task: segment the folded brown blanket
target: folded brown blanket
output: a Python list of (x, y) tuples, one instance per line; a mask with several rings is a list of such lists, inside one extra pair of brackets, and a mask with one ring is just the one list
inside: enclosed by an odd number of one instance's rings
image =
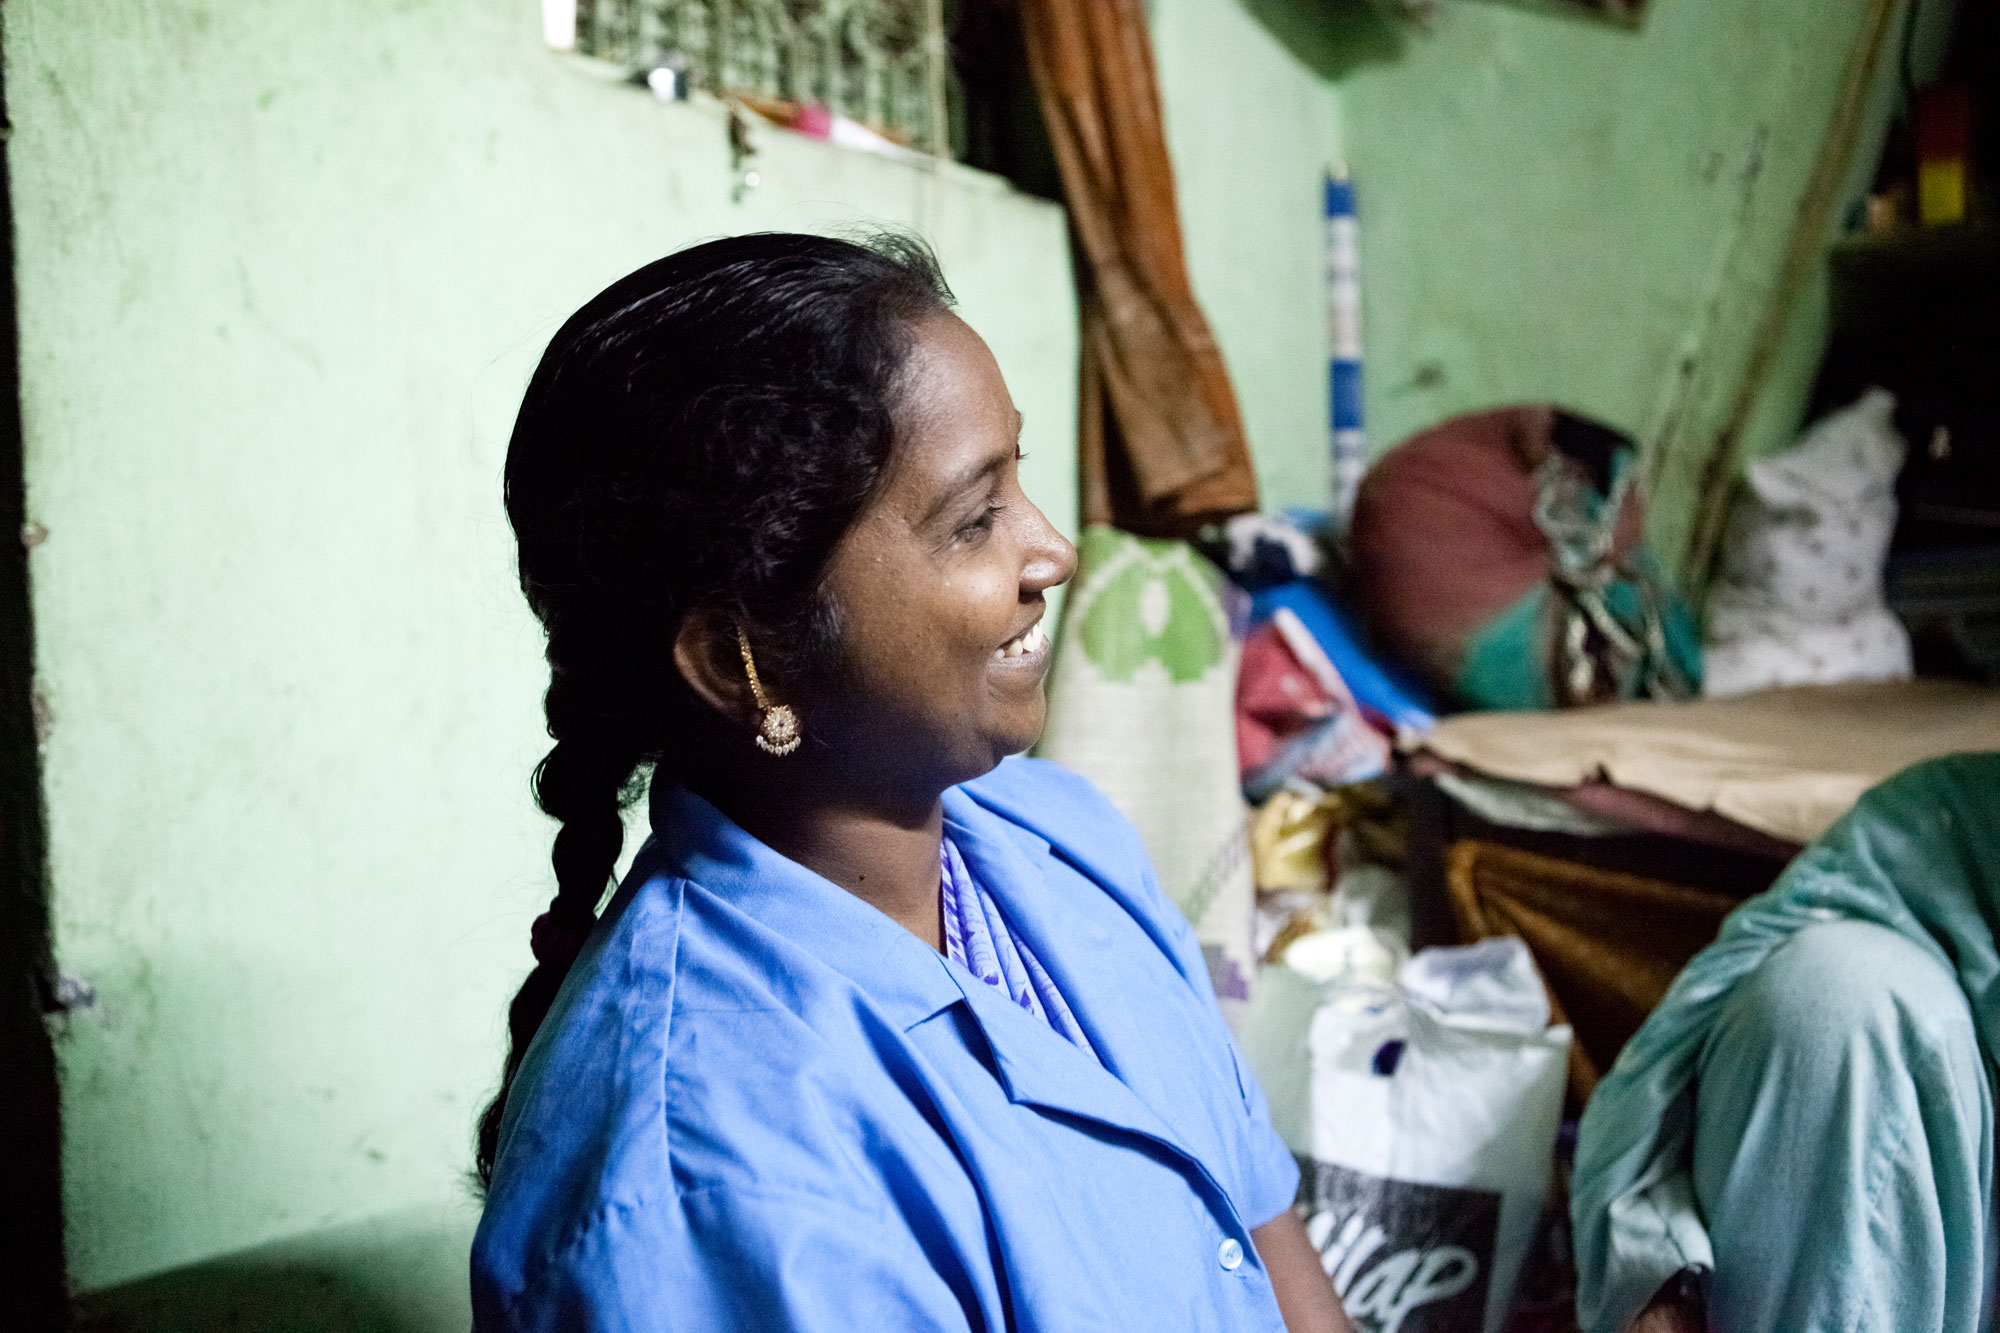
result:
[(2000, 750), (2000, 689), (1941, 680), (1788, 687), (1716, 700), (1608, 705), (1557, 712), (1468, 713), (1445, 718), (1428, 734), (1407, 737), (1405, 746), (1496, 777), (1563, 788), (1598, 780), (1658, 797), (1691, 810), (1710, 811), (1778, 839), (1804, 844), (1825, 831), (1871, 786), (1921, 760), (1970, 751)]

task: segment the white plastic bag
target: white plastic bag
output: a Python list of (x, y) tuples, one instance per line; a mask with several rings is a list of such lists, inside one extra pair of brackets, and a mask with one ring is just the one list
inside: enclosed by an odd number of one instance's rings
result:
[(1314, 1016), (1311, 1029), (1311, 1170), (1308, 1230), (1356, 1326), (1374, 1333), (1418, 1333), (1501, 1328), (1544, 1202), (1566, 1077), (1570, 1029), (1550, 1026), (1547, 997), (1524, 943), (1510, 936), (1458, 949), (1426, 949), (1406, 963), (1397, 986), (1335, 989)]

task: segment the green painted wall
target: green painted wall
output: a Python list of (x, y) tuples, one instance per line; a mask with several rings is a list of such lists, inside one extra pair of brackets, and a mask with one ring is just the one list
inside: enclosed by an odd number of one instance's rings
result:
[(637, 263), (706, 235), (891, 219), (919, 224), (937, 241), (969, 321), (990, 339), (1026, 416), (1030, 487), (1062, 526), (1074, 528), (1074, 305), (1061, 210), (964, 170), (928, 172), (762, 131), (762, 188), (733, 206), (722, 122), (712, 108), (663, 105), (542, 50), (533, 0), (15, 1), (5, 7), (30, 512), (51, 534), (32, 556), (40, 677), (52, 720), (46, 768), (59, 960), (98, 993), (61, 1036), (71, 1266), (82, 1289), (460, 1193), (472, 1118), (495, 1078), (504, 1000), (528, 963), (527, 925), (548, 894), (547, 825), (529, 807), (525, 779), (538, 753), (539, 641), (514, 588), (497, 478), (513, 406), (542, 343), (574, 305)]
[[(1361, 195), (1367, 425), (1376, 449), (1458, 413), (1519, 400), (1559, 400), (1664, 447), (1654, 531), (1669, 553), (1680, 547), (1695, 480), (1689, 465), (1724, 416), (1829, 116), (1863, 6), (1856, 0), (1655, 0), (1640, 30), (1503, 4), (1451, 0), (1428, 32), (1386, 18), (1358, 0), (1153, 0), (1155, 38), (1195, 282), (1235, 376), (1270, 501), (1324, 504), (1325, 408), (1317, 175), (1334, 158), (1350, 162)], [(1824, 335), (1823, 295), (1810, 291), (1748, 440), (1753, 453), (1783, 442), (1796, 424)], [(1878, 95), (1872, 143), (1889, 109)]]
[[(1825, 130), (1863, 5), (1812, 0), (1657, 0), (1640, 31), (1487, 4), (1449, 6), (1431, 36), (1409, 42), (1402, 60), (1359, 68), (1343, 85), (1355, 171), (1364, 184), (1371, 423), (1386, 442), (1456, 413), (1523, 398), (1562, 401), (1666, 448), (1655, 498), (1655, 539), (1677, 552), (1697, 479), (1691, 467), (1724, 418)], [(1796, 424), (1820, 335), (1805, 327), (1751, 445), (1766, 448)]]

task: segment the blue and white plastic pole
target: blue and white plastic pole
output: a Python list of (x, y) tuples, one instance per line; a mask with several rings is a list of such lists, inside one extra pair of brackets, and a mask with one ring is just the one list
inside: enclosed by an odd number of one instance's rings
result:
[(1325, 259), (1326, 303), (1330, 357), (1329, 367), (1332, 516), (1337, 528), (1344, 530), (1368, 460), (1363, 426), (1360, 270), (1354, 189), (1343, 163), (1328, 173), (1324, 183)]

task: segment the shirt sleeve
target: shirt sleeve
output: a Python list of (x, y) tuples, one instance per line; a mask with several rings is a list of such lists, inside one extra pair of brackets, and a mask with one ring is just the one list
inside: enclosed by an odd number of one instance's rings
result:
[[(676, 1207), (607, 1207), (510, 1309), (476, 1322), (477, 1333), (731, 1333), (746, 1329), (784, 1330), (788, 1333), (853, 1333), (857, 1328), (892, 1333), (957, 1333), (985, 1327), (974, 1302), (932, 1261), (902, 1218), (879, 1216), (812, 1193), (715, 1187), (685, 1192)], [(675, 1226), (656, 1225), (662, 1213), (676, 1217)]]
[(1244, 1187), (1238, 1209), (1253, 1228), (1264, 1225), (1294, 1205), (1302, 1176), (1297, 1161), (1272, 1125), (1266, 1098), (1232, 1039), (1228, 1039), (1245, 1115), (1244, 1138)]
[(1669, 1172), (1653, 1183), (1613, 1202), (1611, 1209), (1611, 1249), (1600, 1268), (1586, 1272), (1579, 1302), (1579, 1322), (1587, 1329), (1615, 1330), (1627, 1328), (1664, 1284), (1684, 1271), (1703, 1276), (1714, 1268), (1713, 1247), (1699, 1214), (1690, 1177), (1684, 1172)]

